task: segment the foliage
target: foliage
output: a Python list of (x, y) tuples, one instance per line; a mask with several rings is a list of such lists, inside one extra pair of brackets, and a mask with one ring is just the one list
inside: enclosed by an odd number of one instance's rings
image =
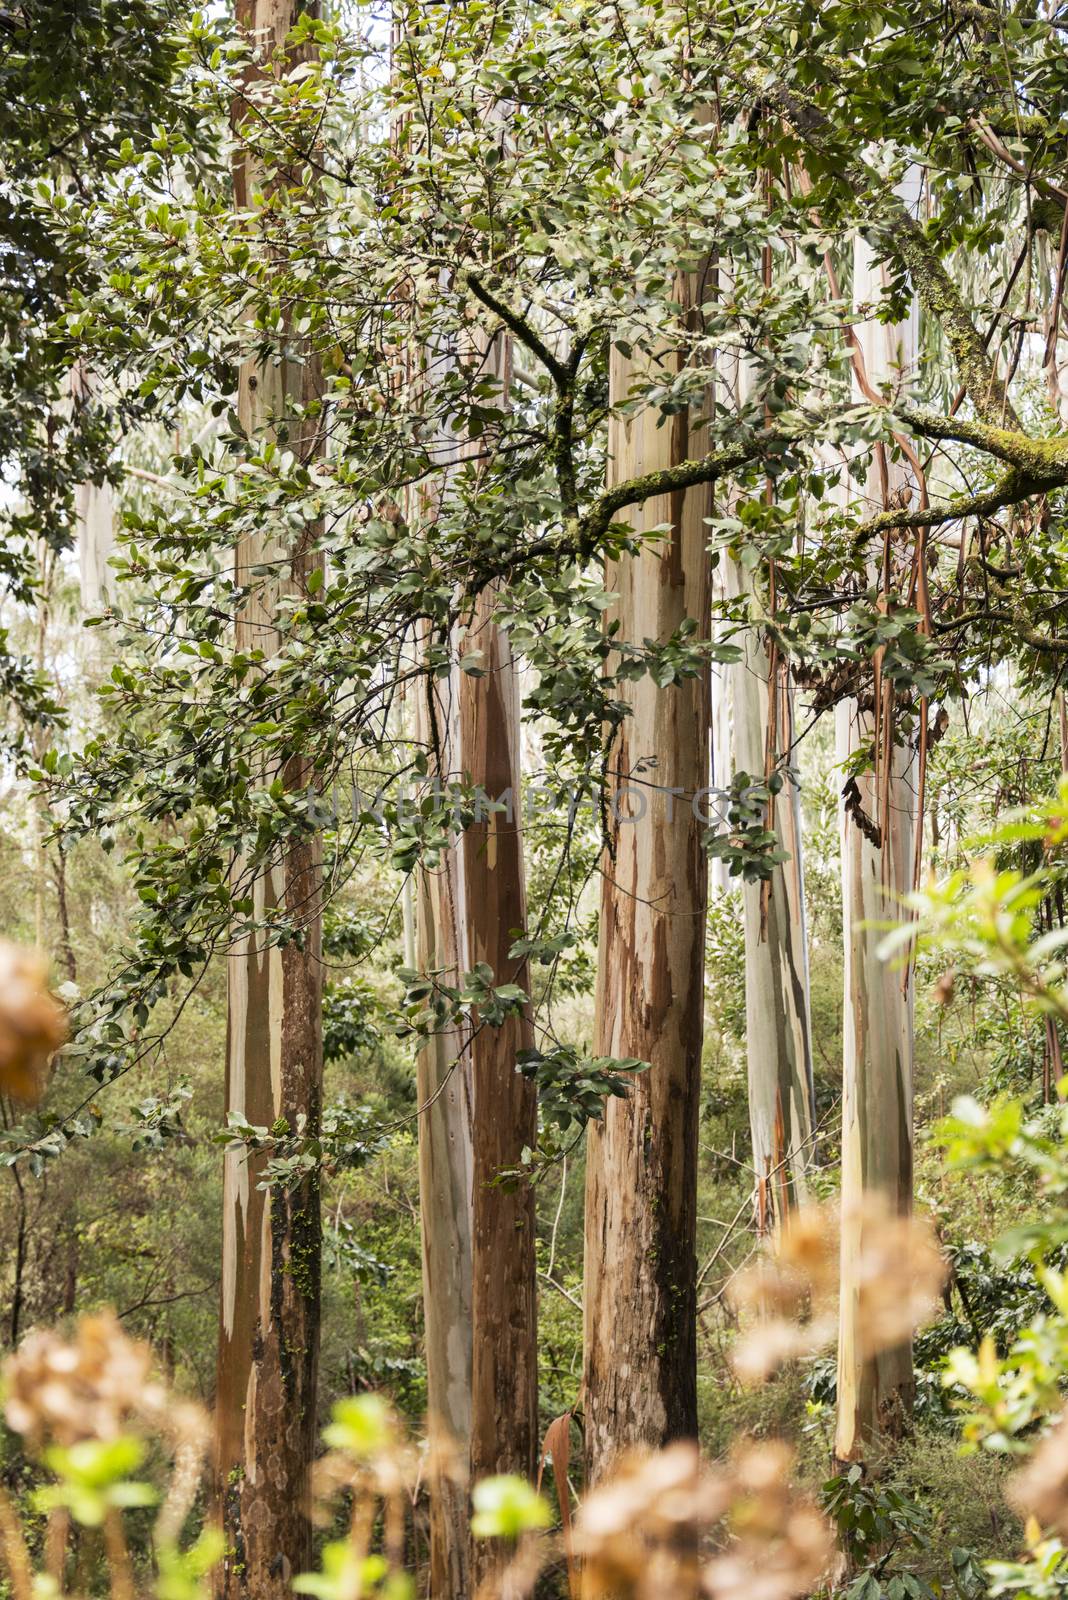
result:
[[(838, 1530), (843, 1551), (852, 1568), (862, 1569), (844, 1589), (849, 1600), (934, 1600), (936, 1591), (908, 1565), (907, 1552), (924, 1551), (929, 1547), (930, 1521), (919, 1505), (903, 1497), (896, 1489), (863, 1482), (863, 1469), (855, 1465), (824, 1484), (823, 1504)], [(983, 1574), (971, 1551), (955, 1546), (949, 1554), (950, 1586), (938, 1592), (955, 1594), (959, 1600), (975, 1600), (987, 1592)]]
[[(938, 1134), (974, 1192), (929, 1186), (955, 1276), (950, 1311), (917, 1340), (917, 1363), (974, 1444), (1025, 1456), (1060, 1392), (1064, 1367), (1064, 1109), (1035, 1106), (1046, 1021), (1064, 1017), (1063, 850), (1068, 790), (1044, 805), (1064, 659), (1066, 445), (1045, 338), (1063, 314), (1063, 18), (1059, 9), (975, 4), (676, 4), (661, 0), (441, 5), (364, 6), (302, 13), (286, 58), (265, 59), (226, 8), (23, 0), (0, 6), (0, 448), (5, 745), (35, 786), (4, 800), (5, 922), (79, 956), (73, 1047), (45, 1073), (56, 1032), (3, 1085), (49, 1088), (33, 1110), (3, 1113), (5, 1337), (100, 1299), (157, 1330), (184, 1383), (211, 1390), (220, 1149), (249, 1160), (261, 1185), (319, 1182), (328, 1196), (327, 1393), (383, 1382), (414, 1418), (423, 1413), (412, 1055), (435, 1034), (533, 1017), (539, 1046), (516, 1063), (538, 1085), (542, 1132), (519, 1181), (553, 1168), (540, 1200), (547, 1389), (569, 1407), (578, 1389), (579, 1240), (574, 1195), (584, 1130), (643, 1065), (595, 1055), (591, 999), (604, 822), (632, 773), (617, 769), (627, 687), (646, 679), (669, 709), (678, 687), (738, 661), (744, 639), (789, 665), (801, 720), (789, 761), (803, 766), (822, 1138), (814, 1191), (834, 1191), (840, 974), (836, 829), (841, 785), (884, 757), (875, 740), (842, 772), (828, 754), (826, 714), (888, 686), (891, 740), (924, 751), (935, 859), (954, 874), (914, 899), (897, 953), (919, 937), (921, 968), (945, 973), (939, 1003), (921, 1011), (920, 1105), (969, 1089)], [(520, 803), (472, 785), (413, 724), (428, 688), (485, 672), (472, 607), (490, 593), (515, 653), (545, 806), (527, 818), (530, 926), (510, 931), (523, 976), (414, 970), (398, 929), (404, 878), (439, 870), (473, 821)], [(256, 880), (311, 837), (324, 841), (326, 998), (327, 1108), (321, 1121), (219, 1127), (223, 968), (242, 940), (301, 945), (301, 920), (255, 899)], [(702, 1388), (762, 1432), (796, 1424), (801, 1375), (757, 1399), (734, 1388), (728, 1282), (750, 1250), (744, 1092), (732, 1047), (706, 1076), (700, 1201)], [(710, 562), (737, 559), (755, 591), (660, 639), (622, 636), (612, 584), (638, 550), (631, 508), (711, 484)], [(113, 591), (92, 641), (64, 623), (40, 561), (67, 583), (76, 485), (107, 481), (123, 508)], [(767, 818), (784, 774), (771, 763), (710, 798), (727, 813), (704, 844), (736, 883), (763, 883), (784, 854)], [(692, 462), (606, 491), (607, 432), (649, 407), (692, 441)], [(854, 323), (897, 320), (921, 306), (920, 362), (875, 394), (858, 382)], [(731, 895), (711, 913), (710, 1011), (733, 1044), (744, 1034), (744, 959)], [(392, 1555), (335, 1543), (306, 1588), (330, 1600), (390, 1583)], [(251, 437), (234, 407), (238, 370), (315, 375)], [(278, 635), (261, 648), (238, 647), (234, 619), (275, 592), (298, 545), (323, 561), (277, 605)], [(87, 1454), (61, 1462), (60, 1490), (86, 1510), (93, 1473), (121, 1497), (142, 1480), (135, 1464), (113, 1478)], [(885, 279), (877, 306), (853, 306), (850, 263), (858, 238), (875, 247)], [(992, 1569), (1004, 1588), (1059, 1583), (1061, 1554), (1049, 1539), (1023, 1568)], [(871, 1531), (907, 1517), (878, 1484), (860, 1485), (856, 1514)], [(867, 484), (889, 462), (912, 475), (907, 501), (871, 507)], [(160, 1586), (187, 1600), (204, 1576), (162, 1552)], [(279, 559), (237, 577), (237, 550), (252, 534), (273, 541)], [(636, 357), (633, 392), (609, 394), (611, 350)], [(236, 206), (231, 157), (240, 144), (258, 178)], [(92, 648), (107, 676), (92, 705), (77, 680)], [(696, 314), (679, 326), (679, 276), (701, 275)], [(971, 827), (988, 828), (989, 865), (961, 865)], [(879, 1554), (863, 1582), (914, 1593)], [(911, 211), (900, 191), (919, 168), (922, 191)], [(488, 359), (508, 339), (511, 377)]]

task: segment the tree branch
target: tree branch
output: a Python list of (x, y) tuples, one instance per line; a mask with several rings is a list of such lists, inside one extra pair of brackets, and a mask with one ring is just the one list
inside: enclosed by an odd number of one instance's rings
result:
[(1032, 438), (1022, 431), (1003, 428), (982, 421), (943, 416), (921, 408), (898, 404), (891, 408), (909, 427), (929, 438), (954, 440), (972, 445), (1016, 468), (1025, 475), (1043, 481), (1043, 486), (1052, 488), (1068, 482), (1068, 437)]
[(884, 511), (856, 528), (853, 535), (854, 548), (864, 544), (879, 534), (899, 529), (915, 529), (934, 526), (976, 515), (988, 515), (1006, 505), (1017, 503), (1040, 491), (1042, 487), (1032, 484), (1016, 470), (1010, 470), (985, 494), (956, 497), (949, 501), (912, 512), (896, 509)]
[(489, 291), (473, 272), (467, 271), (464, 275), (465, 281), (477, 299), (500, 319), (518, 341), (524, 345), (549, 372), (557, 389), (563, 390), (568, 388), (571, 378), (568, 367), (557, 358), (526, 320), (513, 311)]
[[(858, 156), (839, 164), (839, 175), (874, 212), (870, 219), (878, 228), (886, 247), (907, 269), (923, 306), (941, 324), (963, 381), (980, 416), (996, 427), (1007, 421), (1020, 432), (1022, 427), (1002, 382), (958, 290), (920, 226), (897, 195), (888, 188), (882, 176)], [(800, 136), (833, 164), (835, 154), (826, 137), (833, 132), (828, 116), (808, 98), (780, 83), (773, 83), (766, 90)]]
[(581, 543), (584, 551), (591, 553), (610, 526), (617, 512), (633, 504), (640, 504), (658, 495), (669, 494), (715, 481), (720, 477), (795, 441), (793, 434), (766, 434), (747, 445), (739, 444), (701, 458), (688, 460), (629, 479), (600, 495), (581, 521)]

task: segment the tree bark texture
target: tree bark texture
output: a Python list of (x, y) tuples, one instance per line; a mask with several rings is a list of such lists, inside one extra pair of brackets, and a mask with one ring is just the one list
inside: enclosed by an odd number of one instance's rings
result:
[[(649, 1061), (652, 1069), (636, 1077), (627, 1099), (608, 1099), (602, 1124), (591, 1126), (588, 1145), (585, 1238), (585, 1427), (588, 1483), (601, 1477), (619, 1450), (696, 1434), (696, 1171), (703, 1019), (703, 976), (707, 882), (704, 822), (694, 812), (693, 797), (708, 786), (709, 690), (705, 674), (659, 690), (648, 675), (621, 688), (631, 708), (610, 753), (611, 850), (603, 859), (594, 1053)], [(709, 595), (706, 516), (712, 514), (711, 492), (703, 488), (650, 500), (627, 517), (636, 532), (670, 522), (670, 536), (611, 566), (606, 586), (620, 596), (611, 613), (626, 641), (666, 640), (686, 617), (697, 619), (699, 637), (708, 637)], [(609, 482), (668, 465), (702, 450), (685, 414), (662, 419), (653, 407), (609, 423)], [(635, 377), (632, 359), (613, 349), (609, 382), (614, 403), (625, 399)]]
[[(420, 1053), (420, 1164), (429, 1399), (432, 1425), (455, 1444), (473, 1480), (507, 1471), (533, 1476), (537, 1451), (537, 1369), (534, 1195), (527, 1182), (509, 1190), (496, 1181), (503, 1168), (515, 1168), (537, 1135), (536, 1088), (516, 1071), (517, 1052), (533, 1043), (532, 1021), (526, 1012), (496, 1028), (478, 1023), (437, 1036)], [(479, 962), (492, 967), (496, 984), (527, 982), (526, 963), (512, 960), (508, 951), (527, 922), (522, 834), (519, 685), (506, 634), (496, 621), (496, 590), (482, 593), (453, 652), (481, 651), (483, 677), (454, 670), (424, 691), (420, 737), (436, 754), (435, 769), (443, 784), (460, 779), (484, 791), (489, 803), (433, 873), (422, 874), (419, 923), (419, 969), (442, 968), (445, 982), (456, 983)], [(445, 1472), (436, 1472), (431, 1489), (431, 1594), (452, 1597), (471, 1593), (498, 1557), (494, 1546), (471, 1544), (466, 1494)], [(508, 393), (510, 357), (508, 341), (501, 336), (467, 354)]]
[[(508, 1472), (534, 1478), (537, 1452), (537, 1330), (534, 1190), (528, 1181), (506, 1189), (497, 1180), (502, 1169), (519, 1166), (524, 1148), (534, 1146), (537, 1130), (536, 1086), (516, 1070), (517, 1051), (534, 1045), (530, 1008), (496, 1028), (482, 1028), (471, 1041), (474, 1102), (472, 1226), (472, 1305), (473, 1333), (471, 1479)], [(520, 785), (520, 691), (506, 633), (494, 622), (492, 590), (482, 595), (466, 641), (484, 651), (485, 678), (464, 677), (461, 712), (465, 766), (491, 799), (511, 796), (511, 810), (495, 811), (466, 830), (463, 843), (470, 921), (470, 955), (493, 968), (496, 983), (528, 984), (527, 963), (508, 956), (518, 931), (527, 928)], [(473, 1545), (475, 1579), (502, 1557), (495, 1543), (482, 1541)]]
[[(316, 1394), (320, 1319), (321, 1232), (319, 1182), (310, 1178), (291, 1191), (259, 1189), (263, 1161), (239, 1151), (225, 1157), (223, 1262), (217, 1383), (215, 1471), (226, 1542), (216, 1590), (227, 1599), (282, 1600), (294, 1575), (312, 1564), (307, 1480), (317, 1438)], [(321, 849), (317, 837), (288, 846), (284, 858), (260, 873), (253, 882), (254, 924), (283, 907), (302, 935), (282, 948), (271, 944), (260, 927), (235, 939), (229, 951), (226, 1107), (253, 1124), (270, 1126), (282, 1119), (292, 1131), (302, 1115), (311, 1134), (320, 1126), (322, 1084)], [(252, 586), (236, 623), (236, 647), (272, 655), (279, 645), (276, 605), (284, 593), (305, 593), (308, 578), (322, 560), (303, 539), (296, 547), (266, 527), (243, 539), (235, 555), (235, 580)], [(297, 403), (308, 405), (320, 396), (315, 363), (289, 358), (279, 364), (247, 362), (239, 373), (238, 415), (249, 438), (261, 438)], [(264, 71), (303, 9), (297, 0), (239, 0), (236, 20), (257, 46)], [(235, 200), (239, 212), (254, 210), (260, 177), (254, 155), (243, 149), (235, 164)], [(307, 789), (313, 778), (304, 761), (294, 758), (282, 774), (288, 790)], [(308, 422), (290, 425), (290, 442), (307, 456), (316, 448)], [(279, 576), (265, 582), (252, 567), (277, 561)], [(241, 138), (240, 105), (234, 119)]]
[[(913, 1000), (911, 973), (878, 960), (879, 924), (901, 916), (900, 896), (911, 888), (916, 805), (914, 759), (911, 750), (891, 739), (888, 771), (885, 750), (876, 750), (876, 762), (858, 775), (854, 807), (840, 806), (843, 914), (844, 974), (841, 1286), (835, 1455), (842, 1465), (870, 1458), (882, 1438), (899, 1436), (910, 1427), (914, 1395), (911, 1342), (875, 1353), (865, 1348), (857, 1278), (873, 1198), (906, 1215), (911, 1210), (913, 1177)], [(855, 331), (870, 385), (899, 384), (910, 379), (918, 354), (916, 309), (906, 323), (893, 327), (862, 316), (881, 297), (884, 277), (865, 241), (857, 239), (854, 252), (854, 304), (859, 311)], [(849, 699), (836, 707), (836, 751), (840, 762), (884, 743), (871, 712)], [(909, 482), (903, 464), (876, 458), (869, 474), (864, 515), (883, 508), (889, 496)], [(855, 803), (880, 836), (859, 825)]]
[[(788, 775), (775, 801), (772, 822), (788, 860), (773, 867), (769, 881), (743, 884), (745, 949), (747, 1063), (756, 1227), (763, 1234), (808, 1197), (807, 1170), (812, 1160), (814, 1110), (808, 960), (804, 905), (800, 793), (796, 783)], [(766, 643), (756, 625), (743, 635), (743, 660), (726, 668), (731, 702), (733, 772), (744, 772), (758, 782), (765, 778), (769, 753), (775, 764), (788, 755), (792, 736), (793, 696), (782, 662), (772, 668)], [(753, 594), (753, 579), (727, 554), (722, 561), (727, 597), (736, 598)]]
[[(430, 1594), (433, 1600), (469, 1594), (470, 1561), (466, 1477), (471, 1428), (472, 1306), (471, 1204), (473, 1151), (473, 1097), (469, 1028), (460, 1025), (432, 1035), (417, 1057), (418, 1141), (425, 1347), (430, 1437)], [(419, 873), (416, 924), (417, 968), (422, 973), (440, 972), (443, 982), (456, 985), (470, 967), (463, 843), (448, 849), (436, 870)], [(460, 768), (460, 671), (454, 666), (447, 680), (428, 676), (418, 687), (416, 738), (438, 754), (432, 770), (444, 786)]]

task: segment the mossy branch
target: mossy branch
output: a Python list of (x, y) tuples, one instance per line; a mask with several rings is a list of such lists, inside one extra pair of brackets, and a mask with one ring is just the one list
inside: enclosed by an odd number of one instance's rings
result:
[[(941, 325), (957, 365), (959, 375), (980, 417), (996, 427), (1007, 422), (1020, 431), (1020, 421), (980, 334), (945, 266), (904, 204), (883, 189), (878, 200), (880, 229), (884, 243), (906, 266), (923, 308)], [(859, 162), (870, 182), (878, 184), (877, 174)]]
[[(839, 163), (841, 176), (868, 210), (868, 223), (877, 229), (885, 249), (906, 267), (923, 308), (941, 325), (963, 382), (978, 413), (995, 427), (1007, 423), (1019, 430), (1021, 425), (1003, 384), (958, 290), (921, 226), (876, 170), (855, 155)], [(828, 137), (833, 131), (826, 114), (798, 90), (774, 83), (765, 89), (800, 136), (832, 164), (836, 156)]]
[(947, 439), (972, 445), (1014, 467), (1027, 476), (1041, 481), (1041, 487), (1054, 488), (1068, 483), (1068, 437), (1032, 438), (1021, 430), (1005, 428), (980, 420), (949, 417), (905, 404), (894, 404), (893, 414), (915, 431), (930, 439)]
[(1041, 490), (1013, 468), (989, 490), (982, 494), (955, 497), (947, 501), (911, 512), (899, 509), (884, 511), (857, 527), (853, 536), (854, 547), (861, 546), (882, 533), (900, 529), (915, 529), (937, 526), (972, 516), (989, 515), (1007, 505), (1019, 503)]
[(641, 504), (654, 497), (680, 492), (696, 486), (712, 483), (726, 475), (796, 442), (794, 434), (770, 433), (761, 435), (750, 443), (733, 446), (701, 458), (687, 460), (628, 479), (599, 496), (580, 523), (582, 548), (591, 553), (611, 525), (617, 513), (631, 505)]
[(557, 358), (538, 334), (527, 321), (491, 292), (472, 271), (464, 274), (465, 281), (473, 294), (486, 308), (494, 313), (520, 343), (546, 368), (558, 390), (566, 390), (570, 386), (573, 376), (568, 366)]

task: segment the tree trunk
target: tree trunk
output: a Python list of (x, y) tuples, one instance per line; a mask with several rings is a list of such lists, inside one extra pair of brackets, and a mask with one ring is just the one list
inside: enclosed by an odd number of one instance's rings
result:
[[(812, 1159), (814, 1112), (808, 968), (801, 847), (800, 792), (788, 776), (774, 804), (773, 824), (789, 860), (774, 867), (769, 881), (744, 884), (747, 1061), (756, 1227), (764, 1234), (791, 1208), (807, 1200), (806, 1173)], [(775, 664), (773, 683), (767, 645), (755, 626), (744, 634), (744, 659), (729, 668), (732, 720), (733, 770), (763, 782), (769, 753), (774, 763), (789, 754), (792, 732), (793, 694), (782, 663)], [(732, 598), (753, 593), (752, 578), (728, 555), (723, 562), (726, 593)]]
[(57, 844), (53, 873), (56, 890), (60, 938), (60, 950), (68, 980), (74, 984), (77, 980), (77, 964), (73, 946), (67, 889), (66, 855), (61, 845)]
[[(317, 1434), (316, 1400), (320, 1306), (321, 1236), (319, 1187), (314, 1177), (290, 1191), (258, 1189), (263, 1162), (229, 1151), (225, 1159), (223, 1263), (216, 1405), (216, 1480), (228, 1550), (216, 1581), (220, 1596), (275, 1600), (289, 1595), (292, 1575), (312, 1565), (307, 1482)], [(229, 953), (226, 1107), (254, 1124), (270, 1126), (282, 1118), (291, 1130), (302, 1114), (313, 1135), (320, 1123), (322, 1084), (321, 951), (321, 849), (317, 839), (288, 846), (284, 858), (257, 876), (252, 889), (255, 923), (282, 907), (302, 930), (302, 940), (273, 946), (259, 928), (234, 940)], [(267, 527), (239, 543), (235, 563), (236, 582), (253, 585), (236, 624), (236, 646), (272, 654), (278, 643), (276, 604), (284, 593), (303, 592), (321, 558), (305, 543), (287, 546)], [(315, 364), (290, 358), (279, 364), (247, 362), (239, 374), (238, 415), (249, 438), (261, 440), (294, 402), (308, 404), (319, 396)], [(284, 40), (303, 7), (295, 0), (238, 0), (238, 23), (267, 58)], [(253, 207), (260, 176), (247, 150), (235, 163), (235, 201), (241, 211)], [(288, 789), (304, 789), (313, 779), (304, 761), (295, 757), (281, 774)], [(285, 576), (265, 582), (250, 569), (273, 559)], [(291, 427), (290, 442), (307, 457), (315, 444)]]
[[(529, 1181), (507, 1189), (495, 1180), (503, 1168), (514, 1168), (537, 1137), (536, 1086), (516, 1071), (517, 1052), (534, 1044), (530, 1010), (496, 1028), (483, 1028), (471, 1041), (474, 1097), (472, 1268), (473, 1367), (472, 1371), (471, 1479), (507, 1472), (534, 1477), (537, 1451), (537, 1347), (534, 1191)], [(482, 595), (466, 639), (484, 652), (485, 678), (463, 677), (461, 712), (463, 752), (471, 777), (493, 801), (509, 795), (511, 805), (468, 828), (463, 840), (472, 963), (485, 962), (494, 969), (496, 983), (528, 984), (527, 963), (508, 956), (517, 932), (527, 927), (520, 787), (520, 697), (507, 637), (494, 620), (494, 593)], [(475, 1579), (502, 1553), (484, 1540), (473, 1545)]]
[[(430, 1600), (464, 1599), (469, 1593), (469, 1533), (465, 1479), (471, 1432), (472, 1325), (471, 1228), (473, 1094), (468, 1029), (456, 1027), (434, 1034), (418, 1054), (417, 1071), (418, 1137), (425, 1343), (430, 1438)], [(439, 970), (445, 983), (456, 984), (470, 968), (463, 843), (450, 848), (435, 871), (420, 873), (416, 925), (418, 970), (426, 975)], [(424, 748), (438, 752), (434, 769), (443, 786), (460, 770), (459, 670), (454, 666), (447, 681), (428, 676), (420, 685), (415, 735)]]
[[(534, 1043), (528, 1014), (500, 1026), (451, 1031), (432, 1040), (419, 1056), (419, 1103), (426, 1104), (446, 1085), (420, 1119), (420, 1167), (428, 1392), (432, 1426), (458, 1446), (473, 1479), (506, 1471), (533, 1476), (537, 1451), (537, 1374), (534, 1195), (528, 1183), (509, 1191), (495, 1181), (503, 1168), (516, 1167), (537, 1134), (535, 1087), (516, 1072), (517, 1051)], [(526, 965), (508, 957), (517, 930), (525, 928), (526, 907), (521, 824), (519, 687), (506, 635), (495, 621), (496, 595), (491, 588), (478, 599), (461, 647), (482, 651), (484, 677), (452, 670), (445, 691), (431, 685), (425, 699), (421, 739), (437, 754), (435, 767), (443, 783), (463, 778), (509, 806), (474, 822), (434, 874), (423, 874), (419, 920), (419, 969), (445, 968), (444, 981), (455, 982), (480, 961), (493, 969), (496, 983), (526, 983)], [(436, 1470), (431, 1483), (431, 1595), (452, 1599), (470, 1594), (498, 1556), (493, 1547), (469, 1542), (467, 1499), (457, 1483)], [(505, 338), (495, 339), (481, 365), (508, 390), (510, 352)]]
[[(105, 602), (109, 576), (108, 559), (114, 547), (116, 511), (114, 493), (109, 483), (98, 485), (86, 480), (75, 488), (75, 508), (80, 595), (83, 612), (89, 615), (97, 613)], [(69, 383), (72, 406), (90, 404), (93, 394), (93, 380), (87, 368), (80, 361), (71, 371)]]
[[(912, 833), (916, 808), (912, 753), (893, 741), (892, 702), (877, 695), (881, 726), (878, 736), (873, 715), (851, 699), (836, 707), (836, 745), (839, 762), (878, 743), (875, 766), (859, 774), (852, 806), (840, 806), (843, 911), (844, 975), (841, 1295), (838, 1361), (836, 1455), (842, 1465), (869, 1458), (881, 1438), (899, 1436), (910, 1427), (914, 1395), (911, 1342), (878, 1353), (864, 1347), (855, 1267), (863, 1254), (872, 1200), (905, 1214), (911, 1210), (913, 1167), (912, 1093), (913, 1033), (911, 971), (896, 970), (876, 957), (881, 923), (900, 917), (900, 896), (912, 887)], [(909, 378), (917, 360), (916, 310), (908, 322), (895, 328), (873, 320), (857, 324), (855, 332), (871, 386)], [(865, 307), (880, 299), (884, 280), (865, 241), (857, 239), (854, 254), (854, 306)], [(903, 466), (876, 457), (869, 474), (864, 515), (883, 507), (890, 495), (909, 481)], [(858, 803), (868, 828), (858, 824)]]
[(79, 579), (82, 608), (89, 616), (99, 612), (106, 601), (110, 572), (108, 560), (114, 548), (115, 532), (115, 507), (114, 494), (109, 484), (97, 485), (87, 481), (79, 485), (75, 492), (78, 544)]
[(9, 1345), (14, 1349), (18, 1344), (21, 1332), (21, 1324), (24, 1296), (24, 1283), (27, 1253), (28, 1215), (24, 1180), (16, 1164), (11, 1169), (17, 1195), (16, 1218), (16, 1243), (8, 1333)]
[[(703, 1015), (703, 972), (707, 883), (704, 825), (691, 802), (708, 783), (709, 693), (705, 674), (659, 690), (649, 675), (620, 687), (631, 709), (612, 747), (611, 846), (603, 865), (594, 1053), (647, 1060), (652, 1070), (637, 1076), (627, 1099), (609, 1098), (601, 1125), (589, 1129), (585, 1237), (585, 1424), (588, 1482), (600, 1478), (618, 1450), (696, 1434), (696, 1172)], [(705, 488), (650, 500), (627, 517), (636, 532), (670, 522), (671, 536), (610, 567), (606, 585), (620, 596), (608, 619), (618, 620), (623, 641), (665, 640), (687, 616), (696, 619), (700, 638), (709, 635), (709, 578), (704, 517), (712, 512), (711, 492)], [(662, 419), (653, 407), (609, 425), (609, 482), (699, 454), (703, 441), (692, 437), (686, 414)], [(632, 361), (613, 349), (609, 383), (614, 403), (625, 399), (635, 373)]]

